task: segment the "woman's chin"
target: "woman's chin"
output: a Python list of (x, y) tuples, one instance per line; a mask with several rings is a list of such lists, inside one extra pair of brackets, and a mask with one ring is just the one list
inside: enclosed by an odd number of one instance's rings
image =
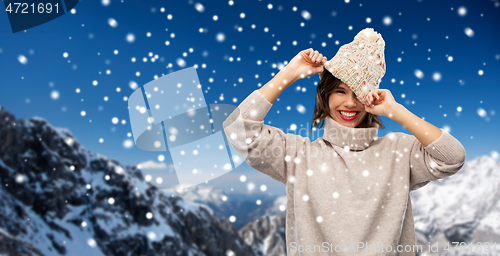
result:
[(352, 128), (357, 128), (362, 123), (358, 120), (362, 120), (363, 117), (364, 119), (364, 113), (359, 113), (355, 119), (351, 120), (345, 120), (341, 117), (339, 113), (337, 112), (334, 119), (338, 123), (343, 125), (344, 126)]
[(350, 127), (351, 128), (355, 128), (357, 125), (358, 124), (352, 121), (347, 122), (345, 121), (344, 121), (344, 126)]
[(358, 123), (357, 120), (348, 121), (344, 120), (341, 117), (340, 120), (336, 121), (341, 124), (342, 124), (342, 125), (347, 127), (354, 128), (356, 127)]

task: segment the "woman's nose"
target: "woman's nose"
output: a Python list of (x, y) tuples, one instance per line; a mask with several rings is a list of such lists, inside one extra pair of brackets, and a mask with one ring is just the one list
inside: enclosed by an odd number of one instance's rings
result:
[(350, 106), (354, 106), (358, 103), (357, 96), (356, 98), (355, 94), (351, 94), (349, 98), (348, 96), (347, 102)]

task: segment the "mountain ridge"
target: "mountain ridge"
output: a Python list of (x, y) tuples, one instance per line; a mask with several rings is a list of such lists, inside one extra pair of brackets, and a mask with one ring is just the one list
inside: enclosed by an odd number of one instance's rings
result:
[[(146, 182), (140, 170), (133, 166), (122, 166), (116, 159), (108, 159), (98, 154), (87, 151), (66, 128), (54, 128), (43, 119), (38, 117), (25, 120), (16, 118), (0, 106), (0, 173), (2, 206), (0, 210), (0, 234), (3, 239), (0, 243), (0, 253), (9, 253), (9, 255), (86, 255), (90, 252), (94, 255), (162, 255), (168, 253), (179, 255), (263, 255), (243, 242), (227, 219), (217, 219), (209, 207), (187, 201), (177, 194), (166, 194), (150, 183)], [(10, 250), (9, 244), (17, 248), (14, 252)]]

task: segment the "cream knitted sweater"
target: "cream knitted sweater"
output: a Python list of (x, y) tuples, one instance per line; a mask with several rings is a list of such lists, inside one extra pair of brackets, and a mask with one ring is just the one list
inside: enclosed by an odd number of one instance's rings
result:
[(341, 125), (329, 117), (325, 120), (324, 135), (313, 142), (307, 137), (284, 132), (276, 127), (265, 125), (263, 119), (273, 105), (258, 91), (254, 90), (224, 122), (224, 130), (233, 147), (241, 156), (245, 156), (248, 165), (286, 185), (287, 200), (286, 213), (286, 244), (288, 256), (297, 255), (414, 255), (418, 251), (427, 251), (427, 246), (416, 246), (410, 191), (417, 189), (432, 181), (451, 176), (463, 167), (467, 152), (458, 140), (443, 130), (442, 135), (435, 141), (425, 148), (414, 136), (399, 132), (391, 133), (381, 138), (377, 137), (378, 128), (351, 128)]

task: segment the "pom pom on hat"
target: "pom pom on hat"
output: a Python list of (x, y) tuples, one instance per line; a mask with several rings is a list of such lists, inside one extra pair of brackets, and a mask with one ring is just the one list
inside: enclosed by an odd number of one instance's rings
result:
[[(337, 54), (323, 65), (325, 69), (329, 71), (332, 75), (339, 79), (351, 89), (356, 95), (359, 101), (364, 104), (367, 100), (368, 94), (373, 90), (379, 88), (379, 84), (386, 71), (384, 54), (385, 42), (380, 34), (375, 32), (373, 28), (365, 28), (357, 34), (352, 42), (341, 46)], [(321, 72), (320, 77), (321, 80)]]
[(385, 42), (382, 37), (379, 33), (375, 32), (373, 28), (365, 28), (357, 34), (354, 38), (354, 40), (362, 40), (371, 41), (377, 43), (382, 46), (385, 46)]

